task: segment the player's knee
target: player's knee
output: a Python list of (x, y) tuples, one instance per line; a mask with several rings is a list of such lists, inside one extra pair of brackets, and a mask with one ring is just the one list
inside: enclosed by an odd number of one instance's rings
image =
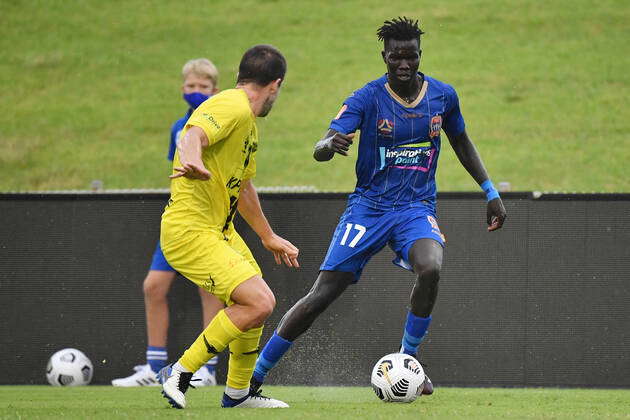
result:
[(414, 271), (419, 277), (423, 281), (427, 281), (438, 282), (440, 277), (441, 265), (440, 261), (434, 260), (430, 260), (428, 261), (424, 261), (420, 263), (414, 265)]
[(276, 299), (272, 292), (261, 294), (260, 298), (256, 302), (254, 306), (255, 322), (262, 324), (270, 316), (274, 309), (276, 304)]
[(156, 300), (165, 299), (168, 292), (168, 287), (167, 287), (159, 282), (153, 281), (148, 277), (143, 283), (143, 290), (144, 298), (150, 300)]

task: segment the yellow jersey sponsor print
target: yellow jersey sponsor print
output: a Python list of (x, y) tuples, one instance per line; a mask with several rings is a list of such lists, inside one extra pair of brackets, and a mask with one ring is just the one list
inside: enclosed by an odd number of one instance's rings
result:
[[(258, 144), (258, 132), (246, 93), (240, 89), (229, 89), (211, 97), (194, 111), (182, 131), (183, 137), (192, 126), (200, 127), (205, 133), (210, 145), (202, 150), (202, 161), (211, 174), (209, 181), (192, 180), (184, 177), (174, 178), (171, 183), (171, 197), (162, 216), (162, 227), (164, 239), (169, 240), (191, 231), (211, 231), (224, 233), (231, 229), (234, 214), (236, 210), (242, 181), (254, 177), (256, 170), (255, 156)], [(177, 151), (173, 163), (174, 168), (182, 165)]]

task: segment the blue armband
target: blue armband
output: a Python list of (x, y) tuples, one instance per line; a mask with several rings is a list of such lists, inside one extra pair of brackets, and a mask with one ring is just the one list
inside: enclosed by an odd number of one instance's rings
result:
[(481, 187), (486, 194), (487, 201), (490, 201), (496, 198), (500, 197), (498, 192), (494, 186), (491, 180), (488, 179), (481, 184)]

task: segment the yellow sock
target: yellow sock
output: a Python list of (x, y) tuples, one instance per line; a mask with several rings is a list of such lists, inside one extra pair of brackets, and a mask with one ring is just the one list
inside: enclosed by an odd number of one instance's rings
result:
[(222, 351), (235, 339), (245, 334), (234, 325), (227, 315), (224, 310), (220, 310), (203, 332), (185, 352), (178, 362), (184, 367), (190, 371), (195, 372), (214, 356)]
[(258, 356), (259, 344), (262, 333), (263, 327), (250, 329), (238, 338), (234, 340), (230, 343), (230, 354), (227, 379), (227, 386), (236, 389), (243, 389), (249, 387), (250, 381), (256, 362)]

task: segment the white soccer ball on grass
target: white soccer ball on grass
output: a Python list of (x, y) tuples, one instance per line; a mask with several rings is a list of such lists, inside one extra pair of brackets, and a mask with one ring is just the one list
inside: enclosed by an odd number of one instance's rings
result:
[(421, 395), (425, 378), (425, 374), (421, 365), (415, 358), (409, 355), (401, 353), (393, 353), (383, 357), (377, 362), (372, 371), (371, 382), (373, 388), (377, 396), (385, 402), (402, 402), (409, 403), (414, 401), (417, 397)]
[(88, 385), (92, 379), (93, 371), (93, 367), (92, 363), (86, 355), (79, 350), (72, 348), (67, 348), (58, 351), (51, 356), (48, 362), (46, 370), (46, 376), (49, 383), (54, 386), (79, 386)]

